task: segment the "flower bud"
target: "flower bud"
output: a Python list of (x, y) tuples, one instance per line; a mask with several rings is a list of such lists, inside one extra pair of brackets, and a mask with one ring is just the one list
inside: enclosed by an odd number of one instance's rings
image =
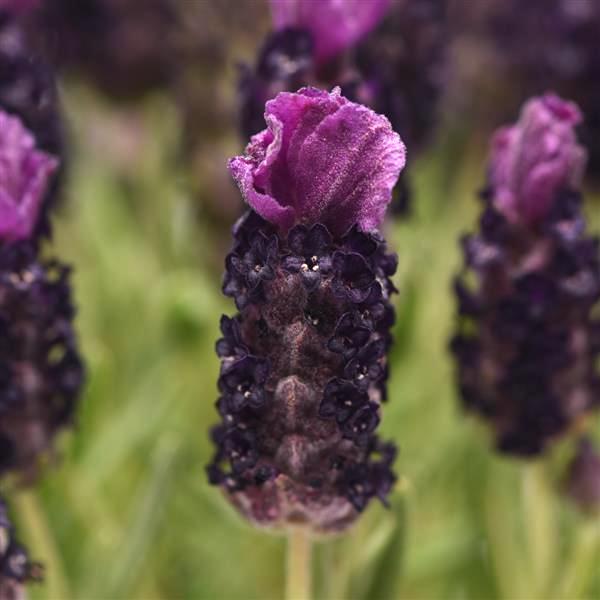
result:
[(221, 319), (222, 338), (216, 343), (221, 362), (217, 408), (223, 421), (211, 432), (216, 451), (208, 470), (210, 482), (221, 487), (235, 506), (253, 523), (274, 527), (301, 523), (316, 531), (339, 531), (353, 521), (374, 496), (384, 501), (396, 479), (391, 469), (396, 453), (394, 445), (380, 441), (375, 433), (381, 417), (381, 405), (386, 400), (387, 356), (395, 314), (389, 298), (395, 290), (390, 278), (396, 270), (396, 256), (387, 252), (385, 241), (373, 228), (379, 222), (404, 161), (404, 147), (386, 119), (339, 96), (313, 90), (281, 94), (267, 106), (269, 129), (254, 137), (245, 157), (235, 157), (229, 165), (246, 201), (253, 207), (234, 227), (234, 245), (227, 259), (223, 291), (235, 301), (239, 314)]
[(598, 343), (598, 323), (593, 311), (600, 298), (600, 265), (598, 240), (587, 236), (581, 208), (581, 196), (576, 187), (580, 176), (584, 153), (574, 139), (573, 128), (579, 119), (576, 107), (552, 95), (527, 102), (518, 124), (497, 134), (492, 147), (489, 186), (482, 195), (484, 206), (477, 232), (462, 239), (466, 267), (454, 283), (459, 313), (457, 331), (451, 345), (458, 367), (458, 379), (464, 408), (485, 418), (491, 425), (500, 451), (523, 456), (538, 455), (549, 444), (598, 407), (600, 386), (596, 363), (600, 347)]

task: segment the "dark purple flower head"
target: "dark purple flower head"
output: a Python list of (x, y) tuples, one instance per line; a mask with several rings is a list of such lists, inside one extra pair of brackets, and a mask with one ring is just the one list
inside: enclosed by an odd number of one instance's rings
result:
[(0, 240), (10, 242), (30, 238), (36, 225), (42, 204), (52, 175), (58, 167), (58, 159), (38, 149), (32, 135), (23, 125), (19, 119), (0, 110)]
[(490, 421), (499, 451), (524, 456), (536, 456), (599, 405), (597, 362), (600, 349), (595, 341), (598, 322), (596, 310), (600, 297), (600, 257), (598, 240), (586, 236), (580, 194), (576, 188), (585, 154), (576, 141), (573, 128), (580, 117), (576, 107), (553, 96), (527, 102), (520, 123), (496, 136), (489, 184), (482, 196), (484, 207), (477, 232), (462, 239), (466, 267), (455, 283), (459, 314), (456, 335), (450, 345), (458, 363), (458, 380), (464, 407)]
[(42, 566), (36, 563), (32, 563), (25, 548), (19, 544), (15, 537), (14, 528), (9, 517), (7, 506), (4, 500), (0, 497), (0, 598), (8, 600), (19, 600), (25, 597), (24, 585), (29, 581), (40, 580), (42, 575)]
[(566, 188), (575, 188), (579, 185), (586, 162), (586, 151), (577, 143), (575, 128), (581, 121), (581, 115), (576, 105), (550, 93), (541, 97), (532, 99), (524, 105), (519, 121), (515, 125), (501, 128), (493, 138), (490, 162), (490, 184), (494, 189), (496, 206), (509, 220), (535, 224), (545, 217), (551, 209), (557, 193)]
[(393, 188), (405, 163), (405, 148), (400, 138), (392, 129), (388, 120), (365, 107), (349, 101), (336, 89), (331, 93), (305, 87), (297, 93), (282, 93), (267, 103), (265, 114), (267, 129), (253, 137), (246, 150), (246, 155), (232, 158), (229, 168), (240, 189), (245, 200), (257, 213), (283, 231), (287, 231), (295, 224), (324, 224), (335, 236), (343, 233), (356, 223), (364, 232), (375, 229), (381, 222)]
[(596, 514), (600, 512), (600, 455), (590, 439), (582, 438), (579, 443), (575, 455), (568, 467), (566, 476), (565, 487), (566, 493), (581, 510), (588, 513)]
[[(240, 312), (233, 318), (221, 318), (222, 338), (216, 343), (221, 362), (217, 408), (222, 421), (210, 435), (217, 449), (207, 471), (210, 483), (221, 486), (241, 513), (255, 523), (275, 527), (300, 522), (317, 531), (338, 531), (350, 524), (373, 497), (385, 501), (395, 479), (391, 468), (395, 453), (392, 445), (380, 443), (375, 431), (379, 423), (387, 377), (386, 358), (394, 312), (389, 297), (396, 290), (390, 279), (396, 269), (396, 260), (387, 253), (384, 239), (375, 232), (365, 233), (355, 227), (344, 235), (337, 235), (321, 222), (296, 225), (287, 232), (275, 232), (269, 223), (252, 212), (235, 224), (233, 248), (226, 261), (225, 293), (233, 297)], [(265, 268), (268, 276), (258, 278)]]
[(274, 24), (277, 29), (293, 28), (308, 30), (312, 35), (316, 60), (322, 62), (329, 60), (348, 48), (353, 46), (376, 26), (389, 9), (390, 0), (320, 0), (316, 2), (309, 0), (271, 0), (271, 6)]
[(32, 244), (22, 242), (0, 247), (0, 474), (10, 471), (17, 471), (26, 478), (36, 475), (40, 457), (51, 451), (53, 439), (57, 432), (72, 423), (75, 408), (82, 386), (84, 369), (79, 355), (73, 326), (74, 308), (72, 304), (69, 277), (69, 268), (55, 261), (41, 262), (37, 260)]

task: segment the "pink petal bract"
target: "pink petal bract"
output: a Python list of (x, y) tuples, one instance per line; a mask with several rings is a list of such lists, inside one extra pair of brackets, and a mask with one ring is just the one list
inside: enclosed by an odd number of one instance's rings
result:
[(337, 89), (330, 93), (306, 87), (297, 93), (282, 93), (267, 103), (265, 117), (268, 128), (252, 138), (245, 155), (230, 159), (229, 168), (247, 203), (264, 218), (286, 231), (295, 223), (323, 223), (334, 233), (342, 233), (355, 224), (363, 230), (374, 230), (382, 221), (394, 186), (405, 163), (405, 146), (386, 118), (361, 105), (353, 103), (342, 97)]

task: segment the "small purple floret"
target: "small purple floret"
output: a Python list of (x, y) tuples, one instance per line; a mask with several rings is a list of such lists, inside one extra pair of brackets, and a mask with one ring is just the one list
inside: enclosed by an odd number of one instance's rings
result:
[(334, 57), (346, 49), (351, 47), (363, 37), (376, 27), (388, 10), (390, 5), (390, 0), (320, 0), (316, 2), (312, 0), (271, 0), (271, 7), (274, 24), (277, 29), (292, 28), (306, 29), (312, 34), (315, 46), (315, 54), (318, 61), (322, 62)]
[(58, 167), (58, 159), (36, 148), (35, 140), (30, 132), (24, 127), (19, 119), (0, 110), (0, 240), (11, 242), (28, 238), (33, 232), (51, 176)]
[(312, 88), (304, 88), (297, 93), (282, 93), (267, 103), (265, 117), (268, 128), (254, 136), (246, 149), (246, 155), (230, 159), (229, 168), (247, 203), (265, 219), (285, 231), (297, 223), (312, 224), (320, 222), (335, 234), (342, 234), (356, 224), (362, 231), (371, 231), (381, 223), (394, 186), (405, 163), (405, 146), (386, 118), (361, 105), (353, 103), (340, 95), (339, 88), (330, 93)]
[(490, 182), (495, 190), (497, 207), (510, 221), (520, 221), (529, 225), (537, 223), (546, 216), (551, 209), (557, 193), (566, 188), (576, 187), (580, 182), (586, 162), (586, 152), (577, 142), (574, 129), (581, 121), (581, 114), (575, 104), (565, 101), (552, 93), (526, 102), (517, 124), (499, 129), (493, 138), (490, 165)]

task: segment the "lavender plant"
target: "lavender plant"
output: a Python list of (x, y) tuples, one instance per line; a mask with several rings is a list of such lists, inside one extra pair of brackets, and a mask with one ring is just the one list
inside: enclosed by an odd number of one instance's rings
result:
[(27, 476), (33, 474), (40, 454), (48, 448), (55, 432), (70, 421), (82, 381), (82, 365), (78, 355), (71, 321), (74, 314), (70, 296), (69, 268), (55, 260), (45, 261), (38, 258), (38, 245), (33, 236), (52, 177), (58, 166), (57, 158), (39, 149), (33, 136), (16, 117), (0, 111), (0, 422), (0, 474), (15, 468)]
[(216, 350), (222, 360), (217, 407), (223, 422), (211, 431), (217, 452), (207, 470), (211, 483), (219, 485), (244, 516), (260, 526), (281, 527), (298, 524), (316, 532), (341, 531), (354, 520), (374, 496), (384, 501), (396, 479), (391, 469), (396, 452), (393, 444), (381, 441), (376, 434), (382, 403), (386, 398), (386, 359), (394, 313), (390, 298), (395, 289), (390, 279), (396, 268), (396, 259), (377, 230), (390, 199), (391, 191), (406, 159), (404, 146), (386, 118), (344, 98), (337, 89), (330, 94), (310, 87), (295, 93), (282, 93), (266, 104), (267, 129), (252, 138), (245, 155), (230, 160), (230, 170), (251, 210), (234, 226), (234, 246), (227, 258), (223, 292), (235, 300), (239, 314), (221, 319), (222, 336)]
[[(263, 109), (265, 102), (281, 91), (294, 91), (305, 84), (329, 87), (339, 85), (346, 97), (371, 107), (377, 112), (386, 115), (395, 130), (399, 132), (410, 148), (418, 150), (424, 147), (432, 131), (437, 111), (437, 102), (443, 88), (446, 57), (445, 5), (437, 0), (418, 0), (399, 4), (384, 0), (363, 1), (356, 0), (312, 2), (304, 0), (271, 0), (271, 6), (275, 31), (265, 40), (254, 67), (242, 66), (239, 86), (241, 128), (245, 139), (264, 128)], [(392, 210), (400, 215), (408, 210), (409, 188), (403, 176), (395, 192)]]
[(463, 406), (490, 423), (499, 451), (522, 456), (537, 456), (555, 440), (581, 424), (599, 405), (600, 380), (597, 368), (599, 323), (595, 309), (600, 298), (600, 264), (597, 240), (586, 235), (579, 188), (587, 153), (577, 142), (574, 129), (582, 121), (578, 107), (554, 95), (548, 94), (526, 102), (517, 123), (499, 130), (493, 138), (487, 186), (482, 195), (484, 206), (477, 233), (463, 238), (465, 268), (455, 282), (459, 311), (457, 332), (452, 342)]

